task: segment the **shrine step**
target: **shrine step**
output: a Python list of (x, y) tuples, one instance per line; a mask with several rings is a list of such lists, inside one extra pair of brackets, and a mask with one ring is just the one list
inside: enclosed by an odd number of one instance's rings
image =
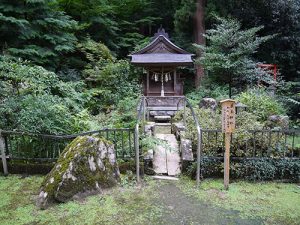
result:
[(175, 176), (180, 174), (181, 173), (180, 162), (179, 147), (175, 135), (171, 134), (155, 134), (155, 137), (162, 140), (166, 141), (167, 146), (160, 145), (158, 146), (154, 149), (153, 164), (153, 168), (156, 174), (167, 174), (170, 176)]
[(180, 178), (169, 176), (162, 176), (156, 175), (151, 177), (154, 179), (159, 180), (165, 180), (174, 181), (178, 181), (179, 179)]
[(154, 116), (154, 120), (156, 121), (160, 121), (169, 122), (171, 120), (171, 116)]
[(154, 134), (171, 134), (171, 129), (172, 131), (171, 127), (172, 129), (171, 123), (155, 123), (154, 128)]

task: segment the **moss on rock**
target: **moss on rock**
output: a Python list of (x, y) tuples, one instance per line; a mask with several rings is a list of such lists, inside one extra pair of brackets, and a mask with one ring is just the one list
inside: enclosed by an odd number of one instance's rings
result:
[(72, 198), (74, 195), (82, 193), (99, 191), (103, 188), (108, 188), (117, 184), (120, 179), (120, 175), (113, 145), (109, 142), (101, 137), (97, 136), (80, 136), (71, 142), (65, 149), (60, 156), (57, 162), (49, 174), (47, 175), (42, 183), (39, 196), (36, 204), (41, 208), (46, 208), (51, 203), (55, 201), (60, 202), (65, 202)]

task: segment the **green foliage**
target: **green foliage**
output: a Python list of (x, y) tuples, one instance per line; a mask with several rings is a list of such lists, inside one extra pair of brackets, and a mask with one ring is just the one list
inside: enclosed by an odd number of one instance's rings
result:
[(91, 64), (86, 67), (91, 67), (96, 66), (100, 67), (104, 66), (108, 63), (113, 61), (114, 57), (112, 56), (111, 52), (107, 47), (107, 46), (100, 42), (96, 42), (94, 41), (90, 38), (86, 38), (86, 39), (77, 45), (78, 49), (83, 53), (86, 58), (87, 62)]
[(227, 8), (227, 12), (224, 12), (223, 15), (230, 14), (234, 17), (240, 20), (244, 27), (251, 27), (260, 25), (264, 25), (264, 30), (262, 30), (261, 35), (270, 35), (277, 34), (274, 38), (263, 45), (256, 54), (257, 59), (272, 63), (277, 64), (285, 80), (294, 81), (299, 77), (300, 66), (298, 61), (300, 52), (299, 40), (300, 36), (299, 22), (300, 20), (300, 1), (298, 0), (287, 1), (281, 0), (266, 0), (262, 1), (258, 0), (245, 0), (241, 1), (237, 0), (230, 0), (226, 7), (221, 3), (214, 2), (219, 5), (218, 7), (217, 11), (224, 11), (224, 8)]
[(0, 7), (0, 45), (3, 52), (17, 57), (21, 57), (30, 60), (39, 65), (46, 66), (50, 68), (56, 68), (62, 62), (64, 54), (74, 51), (75, 47), (75, 43), (77, 40), (74, 34), (77, 24), (77, 22), (73, 20), (55, 7), (55, 0), (41, 0), (37, 1), (27, 0), (18, 1), (14, 0), (2, 0)]
[(83, 0), (70, 1), (66, 0), (58, 0), (59, 6), (69, 15), (76, 19), (79, 23), (82, 29), (76, 34), (80, 37), (85, 38), (88, 33), (92, 39), (96, 41), (101, 41), (113, 51), (119, 53), (120, 56), (124, 57), (131, 51), (135, 45), (146, 37), (139, 31), (143, 29), (149, 29), (159, 20), (159, 16), (153, 16), (153, 7), (155, 7), (153, 1), (143, 1), (131, 0), (119, 1), (115, 0), (111, 1), (103, 0), (91, 0), (87, 1)]
[[(230, 171), (230, 176), (235, 179), (240, 179), (252, 181), (263, 181), (280, 179), (283, 180), (288, 180), (294, 182), (299, 182), (300, 178), (300, 165), (299, 160), (295, 159), (283, 159), (261, 158), (255, 159), (247, 159), (231, 160)], [(223, 161), (218, 159), (210, 158), (204, 158), (201, 162), (202, 167), (201, 168), (202, 175), (206, 178), (211, 177), (218, 177), (222, 176), (223, 165)], [(196, 162), (190, 165), (186, 173), (194, 178), (196, 174)]]
[(259, 79), (263, 79), (269, 83), (270, 83), (269, 76), (266, 72), (259, 68), (256, 63), (251, 57), (257, 50), (260, 45), (273, 37), (271, 36), (260, 37), (256, 34), (264, 28), (262, 26), (244, 30), (241, 29), (241, 25), (237, 20), (231, 19), (225, 19), (217, 17), (218, 24), (212, 29), (206, 31), (205, 37), (207, 40), (207, 46), (195, 45), (199, 50), (203, 52), (202, 56), (196, 60), (196, 64), (201, 64), (205, 69), (209, 71), (209, 75), (214, 81), (222, 84), (227, 83), (231, 85), (237, 85), (240, 87), (245, 83), (250, 83), (252, 84)]
[(299, 112), (300, 100), (300, 82), (295, 82), (289, 81), (278, 87), (276, 91), (277, 96), (282, 103), (287, 112), (287, 113), (292, 120), (297, 120), (300, 116)]
[(228, 97), (228, 87), (226, 86), (217, 85), (212, 83), (203, 85), (198, 89), (192, 91), (186, 94), (186, 96), (190, 102), (193, 106), (198, 107), (199, 103), (202, 98), (208, 97), (216, 99), (217, 101), (225, 99)]
[(260, 121), (265, 121), (269, 116), (274, 115), (281, 115), (286, 114), (286, 110), (283, 107), (281, 103), (277, 101), (274, 97), (269, 96), (264, 90), (260, 89), (251, 89), (249, 90), (241, 93), (237, 96), (236, 100), (248, 106), (247, 111), (252, 113), (257, 116)]
[(138, 98), (134, 97), (124, 97), (123, 99), (119, 101), (114, 110), (106, 116), (106, 118), (105, 123), (101, 123), (106, 126), (118, 128), (122, 128), (126, 127), (127, 128), (133, 128), (136, 122), (136, 115), (138, 102)]
[(175, 150), (166, 142), (168, 141), (163, 140), (153, 136), (146, 135), (142, 135), (140, 143), (142, 147), (142, 152), (145, 154), (147, 154), (148, 150), (153, 150), (159, 146), (161, 146), (165, 148), (165, 149), (170, 151)]
[[(252, 141), (253, 135), (250, 130), (262, 129), (263, 125), (254, 114), (247, 112), (243, 111), (236, 116), (236, 129), (232, 143), (232, 152), (237, 156), (244, 156), (244, 151), (242, 151), (245, 147), (246, 143)], [(204, 109), (194, 109), (197, 117), (200, 124), (201, 129), (221, 130), (221, 114), (218, 109), (217, 112), (213, 112), (209, 109)], [(207, 156), (211, 155), (216, 156), (222, 155), (223, 141), (223, 133), (210, 133), (210, 136), (203, 132), (202, 140), (203, 154)], [(197, 132), (194, 121), (190, 112), (187, 110), (187, 129), (185, 133), (185, 137), (192, 140), (193, 146), (193, 150), (197, 149), (196, 148), (197, 142)], [(181, 111), (176, 114), (174, 119), (178, 121), (183, 119), (183, 112)], [(269, 144), (262, 140), (260, 143), (260, 146), (266, 148)], [(257, 138), (258, 142), (260, 139), (258, 136)]]
[(248, 180), (253, 181), (271, 180), (278, 179), (283, 179), (290, 180), (295, 182), (299, 182), (300, 176), (300, 164), (298, 160), (284, 159), (277, 160), (275, 159), (258, 159), (256, 160), (245, 160), (244, 162), (240, 162), (231, 167), (233, 170), (232, 172), (234, 177), (238, 177), (239, 178), (243, 177)]
[(140, 93), (138, 82), (138, 77), (134, 70), (126, 60), (118, 60), (114, 58), (108, 48), (104, 44), (96, 42), (88, 38), (83, 44), (80, 44), (80, 48), (88, 60), (89, 62), (83, 72), (86, 82), (90, 88), (89, 89), (90, 100), (88, 105), (93, 114), (97, 114), (101, 111), (110, 111), (118, 104), (120, 100), (127, 98), (137, 98)]
[(88, 129), (86, 117), (82, 117), (82, 112), (85, 101), (84, 95), (80, 92), (85, 87), (80, 83), (64, 82), (60, 81), (55, 73), (50, 72), (39, 66), (32, 66), (27, 63), (20, 60), (12, 60), (3, 57), (0, 66), (0, 87), (3, 90), (0, 95), (0, 127), (3, 129), (14, 130), (18, 130), (30, 132), (58, 134), (65, 133), (72, 133)]

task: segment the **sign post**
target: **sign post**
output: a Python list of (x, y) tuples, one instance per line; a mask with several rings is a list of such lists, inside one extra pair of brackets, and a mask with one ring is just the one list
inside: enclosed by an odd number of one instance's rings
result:
[(220, 102), (221, 103), (222, 111), (222, 132), (225, 133), (225, 144), (224, 165), (224, 186), (225, 190), (228, 190), (229, 186), (229, 176), (230, 150), (231, 134), (234, 132), (235, 128), (235, 101), (230, 99), (227, 99)]

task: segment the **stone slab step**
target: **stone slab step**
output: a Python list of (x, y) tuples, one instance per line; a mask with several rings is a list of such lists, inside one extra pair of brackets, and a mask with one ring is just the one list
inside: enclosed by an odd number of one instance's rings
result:
[[(175, 176), (180, 174), (181, 173), (180, 164), (181, 160), (180, 159), (178, 142), (173, 134), (155, 134), (155, 137), (166, 141), (168, 146), (157, 146), (154, 151), (153, 166), (155, 172), (159, 174), (163, 174), (166, 173), (171, 176)], [(167, 171), (165, 172), (160, 172), (162, 171)]]
[(154, 120), (157, 121), (170, 121), (171, 120), (171, 116), (154, 116)]
[(172, 128), (171, 123), (156, 123), (154, 126), (154, 133), (157, 134), (171, 134), (172, 129), (170, 128)]
[(168, 176), (160, 176), (156, 175), (151, 177), (154, 179), (160, 180), (164, 180), (177, 181), (179, 180), (179, 178)]
[(166, 165), (167, 159), (167, 155), (165, 150), (164, 147), (160, 146), (157, 146), (154, 151), (153, 158), (153, 170), (154, 170), (156, 174), (167, 174), (168, 170), (167, 169), (167, 163)]

